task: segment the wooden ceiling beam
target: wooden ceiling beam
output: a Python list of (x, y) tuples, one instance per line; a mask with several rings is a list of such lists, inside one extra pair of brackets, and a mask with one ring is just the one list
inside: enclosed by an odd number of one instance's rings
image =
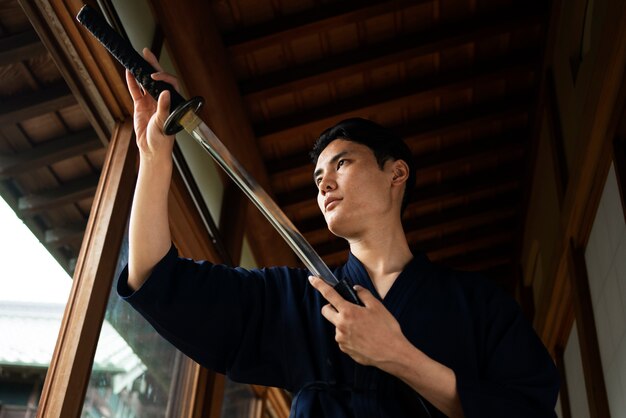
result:
[(332, 105), (327, 104), (298, 114), (282, 117), (255, 127), (259, 142), (262, 150), (271, 149), (272, 143), (291, 138), (306, 133), (313, 132), (317, 133), (340, 120), (345, 118), (378, 113), (389, 107), (400, 107), (405, 102), (422, 99), (426, 96), (434, 98), (447, 92), (471, 89), (483, 83), (492, 83), (496, 80), (505, 80), (509, 77), (518, 76), (524, 74), (534, 75), (537, 67), (538, 56), (535, 50), (517, 53), (512, 56), (499, 57), (497, 60), (480, 63), (466, 71), (451, 71), (441, 74), (437, 74), (411, 81), (389, 88), (361, 95), (340, 101)]
[(39, 212), (79, 201), (86, 198), (94, 196), (99, 179), (99, 175), (91, 175), (86, 177), (80, 178), (69, 182), (57, 188), (45, 191), (38, 194), (27, 195), (19, 198), (18, 203), (18, 207), (19, 211), (22, 216), (30, 216)]
[(46, 87), (40, 90), (26, 93), (3, 100), (0, 106), (0, 125), (11, 123), (13, 124), (38, 116), (51, 112), (57, 111), (62, 108), (76, 104), (76, 100), (70, 90), (65, 83), (59, 83), (54, 85)]
[[(495, 123), (508, 118), (527, 116), (532, 97), (526, 92), (522, 94), (508, 96), (492, 102), (473, 105), (447, 113), (414, 121), (407, 126), (397, 127), (389, 127), (395, 132), (411, 147), (412, 143), (436, 136), (458, 132)], [(286, 171), (311, 163), (308, 153), (303, 150), (288, 156), (284, 156), (278, 159), (268, 160), (267, 164), (269, 175), (282, 171)]]
[(360, 49), (325, 58), (313, 63), (305, 63), (295, 68), (288, 68), (240, 84), (240, 90), (246, 100), (257, 101), (297, 91), (317, 84), (328, 83), (349, 75), (386, 66), (390, 64), (460, 46), (542, 22), (544, 18), (535, 8), (525, 7), (495, 15), (483, 16), (464, 23), (453, 23), (434, 29), (428, 29), (423, 32), (392, 39), (380, 45), (367, 45)]
[(66, 135), (60, 138), (54, 139), (26, 151), (13, 155), (0, 155), (0, 179), (15, 176), (21, 173), (43, 167), (70, 158), (85, 154), (89, 152), (102, 148), (102, 144), (97, 134), (91, 127), (78, 132)]
[(411, 6), (432, 2), (432, 0), (346, 0), (339, 2), (326, 4), (311, 10), (307, 10), (297, 14), (287, 15), (279, 19), (223, 34), (223, 40), (225, 45), (233, 55), (249, 53), (280, 42), (309, 34), (316, 33), (349, 24), (361, 21), (387, 13), (398, 11)]
[(10, 65), (14, 63), (35, 58), (47, 54), (47, 50), (41, 42), (35, 31), (31, 29), (20, 33), (1, 38), (0, 39), (0, 67)]
[[(468, 164), (478, 164), (483, 161), (498, 158), (509, 161), (520, 160), (523, 156), (526, 148), (524, 142), (526, 138), (525, 132), (514, 132), (495, 137), (485, 138), (461, 145), (456, 146), (451, 149), (444, 149), (432, 154), (415, 158), (416, 173), (418, 177), (430, 175), (436, 172)], [(278, 179), (288, 176), (302, 176), (306, 177), (307, 173), (311, 173), (311, 180), (309, 184), (294, 190), (285, 191), (277, 196), (278, 204), (287, 206), (297, 204), (302, 201), (308, 200), (315, 196), (317, 192), (313, 183), (312, 170), (310, 164), (290, 171), (276, 174), (272, 176)]]
[(425, 139), (459, 132), (463, 130), (470, 130), (514, 118), (527, 118), (529, 109), (533, 102), (531, 95), (525, 91), (518, 94), (513, 94), (485, 103), (473, 103), (467, 108), (461, 108), (446, 114), (429, 117), (398, 129), (398, 134), (406, 141), (409, 146)]

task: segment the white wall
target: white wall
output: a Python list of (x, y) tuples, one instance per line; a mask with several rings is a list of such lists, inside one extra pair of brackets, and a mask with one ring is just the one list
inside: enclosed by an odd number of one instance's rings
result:
[[(626, 335), (626, 226), (614, 167), (611, 166), (585, 252), (591, 294), (603, 370), (611, 415), (613, 417), (626, 417)], [(570, 372), (566, 363), (566, 373)], [(570, 399), (574, 398), (570, 391)]]

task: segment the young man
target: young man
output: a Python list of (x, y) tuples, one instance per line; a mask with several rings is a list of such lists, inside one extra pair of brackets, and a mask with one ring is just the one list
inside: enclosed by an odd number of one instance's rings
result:
[[(127, 72), (129, 88), (135, 104), (135, 126), (140, 154), (140, 168), (131, 217), (129, 265), (118, 282), (118, 292), (151, 322), (157, 330), (183, 352), (206, 367), (229, 375), (235, 381), (281, 387), (295, 393), (290, 416), (301, 417), (552, 417), (558, 389), (557, 373), (551, 359), (513, 300), (478, 275), (451, 271), (431, 264), (424, 254), (412, 255), (401, 224), (401, 210), (415, 178), (409, 147), (384, 128), (363, 119), (349, 119), (322, 133), (314, 150), (314, 180), (318, 190), (317, 202), (331, 232), (350, 243), (349, 261), (333, 273), (353, 284), (364, 307), (347, 302), (319, 278), (309, 277), (306, 270), (281, 267), (251, 270), (180, 259), (172, 245), (168, 226), (167, 199), (171, 175), (173, 138), (165, 136), (161, 130), (169, 105), (167, 92), (157, 102), (145, 95)], [(174, 78), (161, 72), (152, 77), (174, 83)], [(158, 69), (155, 57), (146, 52), (148, 60)]]

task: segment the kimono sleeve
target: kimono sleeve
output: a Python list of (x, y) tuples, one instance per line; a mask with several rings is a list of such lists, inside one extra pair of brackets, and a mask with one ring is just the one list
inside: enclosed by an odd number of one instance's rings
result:
[(248, 270), (179, 258), (176, 249), (173, 245), (166, 256), (156, 265), (147, 281), (135, 293), (127, 286), (127, 266), (119, 277), (117, 288), (118, 294), (133, 306), (154, 327), (157, 332), (185, 354), (200, 364), (217, 372), (228, 374), (233, 380), (288, 388), (290, 384), (288, 376), (290, 358), (287, 354), (285, 338), (288, 318), (295, 318), (290, 314), (298, 287), (293, 284), (301, 281), (285, 268), (257, 270)]
[(554, 410), (559, 388), (559, 379), (557, 370), (549, 354), (513, 299), (498, 289), (489, 291), (487, 296), (483, 296), (483, 307), (475, 320), (480, 346), (478, 353), (479, 370), (477, 375), (455, 371), (457, 380), (457, 388), (466, 418), (505, 417), (511, 418), (520, 417), (557, 417)]

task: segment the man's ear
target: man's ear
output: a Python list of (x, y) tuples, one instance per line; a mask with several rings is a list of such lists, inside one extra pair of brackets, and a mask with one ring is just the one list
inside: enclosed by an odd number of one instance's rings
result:
[(406, 182), (409, 176), (409, 168), (405, 161), (401, 160), (396, 160), (392, 162), (392, 184), (398, 184), (396, 185), (402, 184)]

